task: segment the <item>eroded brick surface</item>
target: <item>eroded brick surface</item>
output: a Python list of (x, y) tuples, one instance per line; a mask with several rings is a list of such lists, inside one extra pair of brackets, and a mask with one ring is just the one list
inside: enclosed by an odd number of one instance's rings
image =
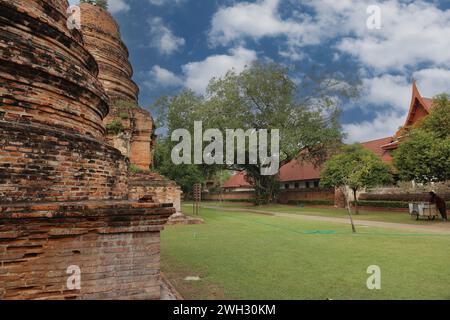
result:
[[(0, 299), (159, 299), (160, 281), (160, 263), (159, 259), (160, 247), (159, 233), (165, 220), (174, 212), (174, 208), (151, 204), (133, 204), (124, 201), (120, 202), (100, 203), (92, 202), (76, 203), (42, 204), (34, 208), (32, 204), (17, 204), (13, 206), (0, 205), (2, 212), (0, 223)], [(80, 270), (80, 291), (67, 286), (69, 266), (77, 266)]]
[[(105, 128), (103, 122), (109, 111), (109, 102), (114, 92), (132, 99), (137, 96), (137, 87), (130, 82), (121, 83), (123, 79), (131, 79), (131, 67), (126, 58), (128, 53), (122, 42), (109, 47), (108, 42), (116, 39), (117, 24), (112, 20), (111, 25), (100, 23), (100, 34), (108, 54), (106, 58), (115, 57), (120, 63), (115, 66), (97, 63), (85, 46), (81, 33), (75, 29), (71, 31), (66, 27), (68, 2), (64, 0), (0, 0), (0, 251), (0, 299), (158, 299), (160, 294), (159, 234), (167, 220), (175, 211), (172, 206), (155, 201), (148, 195), (135, 200), (129, 194), (129, 159), (118, 150), (106, 143)], [(72, 290), (67, 287), (67, 269), (71, 264), (81, 268), (81, 290)], [(111, 81), (111, 87), (104, 86), (106, 70), (119, 81)], [(148, 128), (136, 131), (148, 133)]]
[(129, 182), (129, 189), (130, 199), (137, 200), (141, 199), (147, 196), (151, 196), (153, 200), (159, 203), (172, 203), (177, 212), (181, 212), (181, 200), (182, 192), (180, 187), (175, 182), (168, 179), (163, 176), (153, 172), (147, 173), (139, 173), (131, 175)]
[[(105, 126), (117, 120), (122, 123), (123, 129), (120, 133), (108, 132), (107, 139), (109, 143), (120, 150), (124, 155), (130, 158), (131, 163), (144, 170), (148, 170), (152, 162), (151, 148), (153, 128), (153, 120), (149, 112), (137, 106), (139, 89), (132, 79), (133, 70), (128, 60), (128, 51), (122, 41), (120, 35), (119, 27), (113, 17), (106, 11), (97, 6), (86, 4), (81, 4), (82, 30), (86, 47), (98, 63), (99, 69), (98, 79), (102, 84), (110, 100), (111, 111), (104, 120)], [(130, 108), (122, 108), (119, 103), (126, 101), (136, 107)]]

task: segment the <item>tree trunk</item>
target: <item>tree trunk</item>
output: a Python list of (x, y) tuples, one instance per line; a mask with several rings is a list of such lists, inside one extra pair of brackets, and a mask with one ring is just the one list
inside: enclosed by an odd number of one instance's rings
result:
[(349, 198), (348, 192), (346, 187), (344, 187), (343, 193), (345, 197), (345, 202), (346, 200), (348, 212), (351, 224), (353, 234), (354, 233), (356, 233), (356, 229), (353, 220), (351, 210), (351, 204)]
[(352, 189), (353, 191), (354, 198), (355, 208), (355, 212), (358, 216), (359, 213), (359, 210), (357, 198), (357, 189)]

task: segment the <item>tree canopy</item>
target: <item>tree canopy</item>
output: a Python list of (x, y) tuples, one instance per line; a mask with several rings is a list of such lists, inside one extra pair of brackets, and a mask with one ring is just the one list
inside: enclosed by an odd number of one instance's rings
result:
[[(202, 121), (203, 129), (216, 128), (223, 132), (227, 129), (258, 130), (265, 129), (269, 130), (278, 129), (280, 133), (279, 153), (281, 165), (297, 157), (300, 161), (307, 160), (315, 164), (321, 164), (331, 152), (341, 145), (343, 135), (339, 121), (339, 112), (334, 97), (349, 96), (348, 91), (343, 88), (340, 82), (326, 77), (316, 81), (313, 89), (301, 91), (298, 82), (305, 83), (301, 80), (294, 82), (287, 69), (275, 63), (256, 62), (239, 73), (231, 70), (224, 77), (212, 79), (204, 96), (197, 95), (190, 90), (186, 90), (175, 96), (162, 98), (154, 105), (158, 115), (157, 120), (159, 127), (165, 128), (168, 137), (175, 129), (184, 128), (192, 133), (194, 121)], [(249, 164), (249, 148), (246, 147), (245, 164), (230, 164), (225, 167), (231, 170), (246, 171), (249, 180), (255, 188), (257, 202), (262, 203), (274, 198), (278, 183), (277, 176), (261, 176), (262, 162)], [(208, 166), (210, 170), (221, 169), (225, 166)], [(245, 145), (248, 146), (248, 138)]]
[(321, 172), (321, 186), (329, 188), (348, 187), (353, 191), (355, 200), (357, 191), (364, 188), (374, 187), (380, 185), (389, 184), (392, 180), (391, 169), (389, 165), (383, 163), (379, 156), (359, 144), (343, 146), (340, 153), (332, 157), (325, 163)]
[(434, 99), (432, 111), (423, 121), (419, 123), (414, 127), (407, 131), (406, 136), (394, 153), (394, 164), (398, 171), (400, 178), (405, 181), (409, 181), (414, 180), (421, 183), (426, 183), (444, 181), (450, 180), (450, 102), (447, 95), (443, 94), (438, 96)]

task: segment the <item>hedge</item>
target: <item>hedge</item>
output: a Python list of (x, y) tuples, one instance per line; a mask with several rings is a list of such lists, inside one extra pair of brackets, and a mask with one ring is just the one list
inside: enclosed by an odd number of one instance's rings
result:
[[(358, 206), (365, 207), (363, 206), (371, 207), (392, 208), (409, 208), (409, 203), (411, 202), (399, 201), (382, 201), (362, 200), (358, 200)], [(447, 203), (447, 208), (450, 208), (450, 201), (448, 202)], [(355, 205), (355, 201), (353, 201), (351, 205)]]
[[(428, 193), (415, 193), (393, 194), (380, 194), (362, 193), (359, 197), (359, 201), (363, 200), (364, 201), (376, 201), (389, 202), (393, 201), (406, 202), (426, 202), (429, 196)], [(447, 200), (450, 201), (450, 193), (441, 193), (438, 195)]]

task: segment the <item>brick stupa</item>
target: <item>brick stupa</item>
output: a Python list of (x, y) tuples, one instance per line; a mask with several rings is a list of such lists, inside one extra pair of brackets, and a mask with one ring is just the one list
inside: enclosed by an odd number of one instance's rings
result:
[(122, 152), (139, 171), (131, 172), (129, 180), (130, 199), (140, 200), (150, 195), (157, 203), (173, 203), (177, 213), (168, 222), (173, 223), (198, 223), (200, 219), (191, 219), (181, 214), (181, 189), (176, 183), (154, 172), (149, 171), (152, 165), (152, 148), (155, 140), (153, 119), (148, 111), (138, 106), (138, 99), (139, 89), (132, 79), (133, 70), (128, 60), (129, 52), (121, 39), (119, 26), (109, 12), (98, 6), (84, 3), (80, 5), (81, 11), (81, 27), (86, 49), (91, 53), (98, 63), (99, 69), (98, 79), (104, 88), (109, 99), (110, 111), (104, 120), (106, 128), (114, 124), (120, 124), (118, 131), (108, 130), (107, 135), (107, 141)]
[[(109, 112), (109, 100), (118, 92), (129, 100), (137, 95), (137, 86), (125, 80), (131, 75), (131, 67), (123, 60), (114, 77), (123, 75), (118, 82), (112, 78), (103, 78), (106, 64), (98, 63), (86, 48), (80, 30), (68, 30), (66, 12), (68, 5), (67, 0), (0, 0), (0, 270), (0, 299), (160, 299), (160, 233), (169, 216), (176, 211), (171, 205), (153, 202), (151, 197), (142, 197), (140, 202), (129, 196), (129, 158), (107, 143), (106, 130), (103, 122)], [(81, 274), (81, 289), (67, 287), (68, 271), (72, 265), (80, 268)], [(104, 24), (105, 34), (113, 33), (118, 30)], [(110, 50), (112, 56), (121, 59), (121, 55)], [(122, 54), (127, 48), (119, 44)]]

